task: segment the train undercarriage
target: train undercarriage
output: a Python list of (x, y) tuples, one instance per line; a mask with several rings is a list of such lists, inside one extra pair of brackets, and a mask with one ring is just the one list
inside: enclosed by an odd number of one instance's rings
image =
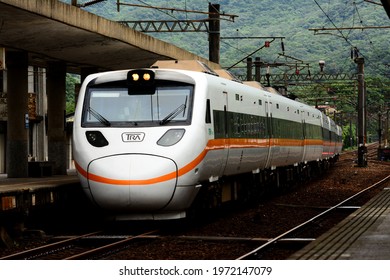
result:
[(217, 181), (204, 183), (189, 212), (211, 209), (220, 209), (224, 205), (232, 203), (241, 203), (245, 204), (258, 202), (270, 196), (280, 194), (300, 186), (309, 181), (319, 177), (327, 172), (329, 168), (337, 162), (339, 156), (334, 156), (336, 157), (325, 160), (302, 163), (292, 166), (279, 167), (272, 169), (259, 170), (258, 172), (247, 173), (233, 176), (223, 177)]

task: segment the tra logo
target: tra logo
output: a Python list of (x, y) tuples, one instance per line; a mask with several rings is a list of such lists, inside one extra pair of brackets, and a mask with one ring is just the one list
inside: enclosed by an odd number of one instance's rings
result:
[(126, 133), (122, 133), (122, 141), (125, 142), (142, 142), (144, 140), (145, 134), (146, 133), (140, 132), (124, 132)]

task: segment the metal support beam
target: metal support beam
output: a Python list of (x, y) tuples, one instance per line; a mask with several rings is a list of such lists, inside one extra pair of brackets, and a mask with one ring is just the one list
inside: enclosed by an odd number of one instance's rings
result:
[(355, 58), (355, 63), (357, 63), (358, 69), (358, 166), (363, 167), (367, 166), (367, 161), (366, 156), (367, 152), (366, 143), (366, 99), (365, 90), (364, 67), (364, 58)]
[[(259, 82), (266, 84), (269, 79), (271, 86), (291, 85), (295, 85), (299, 84), (300, 85), (311, 84), (314, 82), (322, 82), (326, 81), (327, 82), (332, 80), (335, 81), (341, 81), (350, 80), (352, 81), (358, 79), (356, 74), (324, 74), (318, 73), (320, 74), (280, 74), (264, 75), (260, 75)], [(242, 80), (246, 80), (246, 76), (242, 75), (237, 76)], [(252, 77), (252, 80), (257, 80), (257, 77)], [(256, 66), (256, 61), (255, 64)]]
[(176, 21), (172, 20), (170, 21), (118, 21), (118, 22), (128, 27), (144, 33), (151, 32), (209, 32), (208, 24), (209, 20), (184, 20)]
[(253, 74), (252, 73), (252, 63), (253, 65), (252, 59), (253, 58), (249, 57), (247, 59), (247, 73), (246, 80), (248, 81), (252, 81)]
[(261, 73), (261, 69), (260, 65), (261, 65), (260, 57), (255, 57), (255, 81), (260, 82)]
[[(117, 11), (120, 12), (120, 6), (127, 6), (143, 8), (154, 9), (162, 11), (169, 11), (170, 13), (177, 12), (191, 13), (209, 15), (207, 16), (218, 14), (220, 18), (226, 20), (234, 22), (235, 18), (239, 16), (231, 14), (224, 13), (220, 14), (218, 9), (218, 11), (214, 10), (207, 12), (200, 11), (196, 10), (181, 9), (175, 8), (161, 7), (149, 5), (132, 4), (128, 3), (123, 3), (119, 0), (117, 0)], [(106, 1), (104, 0), (99, 0), (102, 1)]]
[(323, 31), (348, 30), (357, 30), (374, 29), (389, 29), (390, 27), (390, 26), (357, 26), (353, 27), (347, 27), (329, 28), (322, 27), (320, 28), (309, 28), (309, 31), (315, 31), (313, 32)]
[(220, 58), (220, 12), (219, 14), (220, 9), (220, 5), (218, 4), (213, 4), (209, 3), (209, 11), (210, 15), (209, 24), (209, 60), (215, 63), (219, 64)]

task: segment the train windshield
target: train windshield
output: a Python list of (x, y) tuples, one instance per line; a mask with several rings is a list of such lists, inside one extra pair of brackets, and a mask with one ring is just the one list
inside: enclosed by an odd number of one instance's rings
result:
[(102, 84), (88, 88), (84, 105), (82, 126), (87, 127), (93, 127), (110, 126), (114, 127), (133, 126), (147, 126), (176, 125), (183, 125), (190, 124), (192, 111), (191, 107), (193, 90), (193, 85), (178, 83), (157, 83), (154, 93), (150, 94), (129, 94), (128, 88), (124, 86), (115, 86)]

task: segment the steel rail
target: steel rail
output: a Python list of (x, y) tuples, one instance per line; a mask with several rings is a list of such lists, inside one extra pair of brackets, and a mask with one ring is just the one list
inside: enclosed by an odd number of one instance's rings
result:
[(318, 219), (324, 216), (330, 212), (335, 210), (341, 206), (342, 205), (360, 195), (373, 188), (377, 187), (382, 184), (383, 184), (389, 180), (390, 180), (390, 175), (370, 186), (353, 195), (334, 206), (326, 210), (321, 213), (289, 230), (270, 240), (264, 244), (244, 255), (240, 256), (237, 260), (242, 260), (261, 251), (277, 242), (283, 238), (286, 238), (286, 236), (300, 229)]
[(134, 236), (129, 237), (119, 241), (115, 242), (96, 248), (65, 258), (63, 259), (66, 260), (75, 260), (86, 259), (87, 257), (108, 251), (110, 249), (112, 249), (117, 246), (126, 244), (127, 243), (132, 240), (139, 238), (143, 238), (148, 235), (149, 235), (158, 231), (159, 230), (155, 230), (151, 231)]
[(2, 257), (0, 257), (0, 260), (13, 260), (28, 259), (28, 257), (32, 257), (34, 256), (43, 254), (43, 252), (47, 252), (51, 249), (53, 250), (61, 246), (65, 246), (77, 240), (79, 240), (96, 234), (101, 233), (101, 231), (98, 231), (94, 232), (78, 236), (69, 238), (68, 239), (45, 245), (27, 250), (9, 255)]

